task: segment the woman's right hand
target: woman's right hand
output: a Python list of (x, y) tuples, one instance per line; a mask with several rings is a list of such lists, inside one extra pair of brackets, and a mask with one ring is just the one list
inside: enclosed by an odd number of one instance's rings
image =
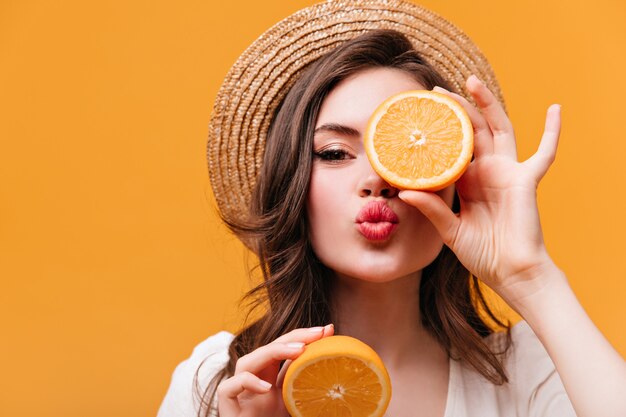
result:
[(232, 417), (236, 416), (257, 417), (289, 416), (284, 406), (282, 398), (282, 377), (285, 371), (280, 368), (281, 361), (296, 359), (303, 351), (306, 344), (334, 334), (333, 324), (323, 327), (303, 328), (294, 330), (288, 333), (242, 357), (237, 361), (234, 375), (220, 383), (217, 388), (218, 409), (220, 417)]

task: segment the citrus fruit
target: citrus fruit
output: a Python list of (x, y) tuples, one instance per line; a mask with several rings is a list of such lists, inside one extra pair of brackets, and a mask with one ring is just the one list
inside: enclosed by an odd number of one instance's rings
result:
[(372, 348), (357, 339), (347, 336), (330, 336), (308, 344), (304, 352), (291, 363), (285, 375), (283, 386), (283, 400), (288, 411), (292, 417), (337, 417), (376, 417), (383, 416), (391, 398), (391, 385), (389, 376), (381, 359)]
[(456, 181), (463, 173), (471, 161), (473, 150), (473, 129), (470, 119), (463, 107), (451, 97), (435, 91), (423, 90), (412, 90), (400, 93), (385, 100), (375, 111), (369, 121), (364, 137), (364, 144), (367, 155), (374, 170), (389, 183), (401, 189), (412, 189), (436, 191), (446, 187)]

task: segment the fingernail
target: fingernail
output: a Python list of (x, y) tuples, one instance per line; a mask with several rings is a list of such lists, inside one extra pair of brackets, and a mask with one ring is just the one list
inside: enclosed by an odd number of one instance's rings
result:
[(263, 380), (259, 380), (258, 383), (260, 387), (261, 388), (265, 390), (269, 390), (272, 386), (272, 384), (268, 382)]
[(327, 325), (324, 328), (324, 334), (325, 334), (330, 331), (330, 330), (334, 328), (334, 326), (332, 323)]
[(449, 92), (449, 91), (441, 87), (437, 86), (436, 85), (433, 89), (433, 91), (435, 91), (443, 93)]
[(304, 343), (300, 342), (290, 342), (292, 343), (287, 343), (286, 346), (291, 349), (301, 349), (304, 347)]
[(324, 328), (320, 326), (318, 327), (314, 327), (309, 329), (310, 332), (313, 333), (320, 333), (322, 332)]

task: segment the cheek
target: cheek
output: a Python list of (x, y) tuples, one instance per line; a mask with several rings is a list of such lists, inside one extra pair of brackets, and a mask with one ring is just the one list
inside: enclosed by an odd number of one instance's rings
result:
[(353, 220), (356, 215), (352, 207), (353, 199), (352, 181), (348, 174), (336, 169), (323, 167), (319, 168), (314, 167), (312, 172), (307, 199), (307, 212), (309, 227), (309, 236), (312, 246), (318, 257), (322, 258), (324, 251), (335, 246), (352, 233)]
[(330, 193), (326, 191), (327, 187), (324, 180), (323, 176), (320, 176), (316, 169), (314, 168), (311, 175), (307, 200), (307, 213), (309, 220), (311, 231), (313, 233), (324, 217), (328, 217), (329, 205), (332, 205), (332, 199), (329, 198)]
[(403, 239), (408, 257), (410, 253), (415, 258), (419, 258), (421, 263), (429, 264), (435, 258), (440, 251), (443, 245), (443, 241), (433, 224), (420, 212), (416, 210), (410, 221), (406, 221)]
[(323, 171), (314, 167), (312, 172), (307, 199), (307, 212), (311, 238), (314, 244), (317, 239), (326, 235), (327, 231), (323, 230), (325, 225), (334, 218), (336, 217), (336, 212), (334, 216), (336, 201), (336, 191), (332, 190), (328, 175), (324, 175)]

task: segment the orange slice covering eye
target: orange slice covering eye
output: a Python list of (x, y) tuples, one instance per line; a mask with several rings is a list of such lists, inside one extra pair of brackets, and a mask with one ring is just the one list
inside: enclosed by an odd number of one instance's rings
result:
[(375, 111), (371, 117), (364, 138), (365, 150), (372, 166), (381, 177), (391, 184), (402, 189), (440, 190), (455, 182), (463, 173), (469, 164), (473, 153), (473, 128), (468, 115), (459, 103), (444, 94), (427, 90), (412, 90), (395, 95), (383, 102)]
[(383, 363), (374, 350), (359, 340), (346, 336), (330, 336), (311, 343), (299, 357), (292, 362), (285, 375), (283, 386), (283, 397), (285, 405), (291, 416), (296, 417), (378, 417), (383, 416), (391, 398), (391, 383)]

